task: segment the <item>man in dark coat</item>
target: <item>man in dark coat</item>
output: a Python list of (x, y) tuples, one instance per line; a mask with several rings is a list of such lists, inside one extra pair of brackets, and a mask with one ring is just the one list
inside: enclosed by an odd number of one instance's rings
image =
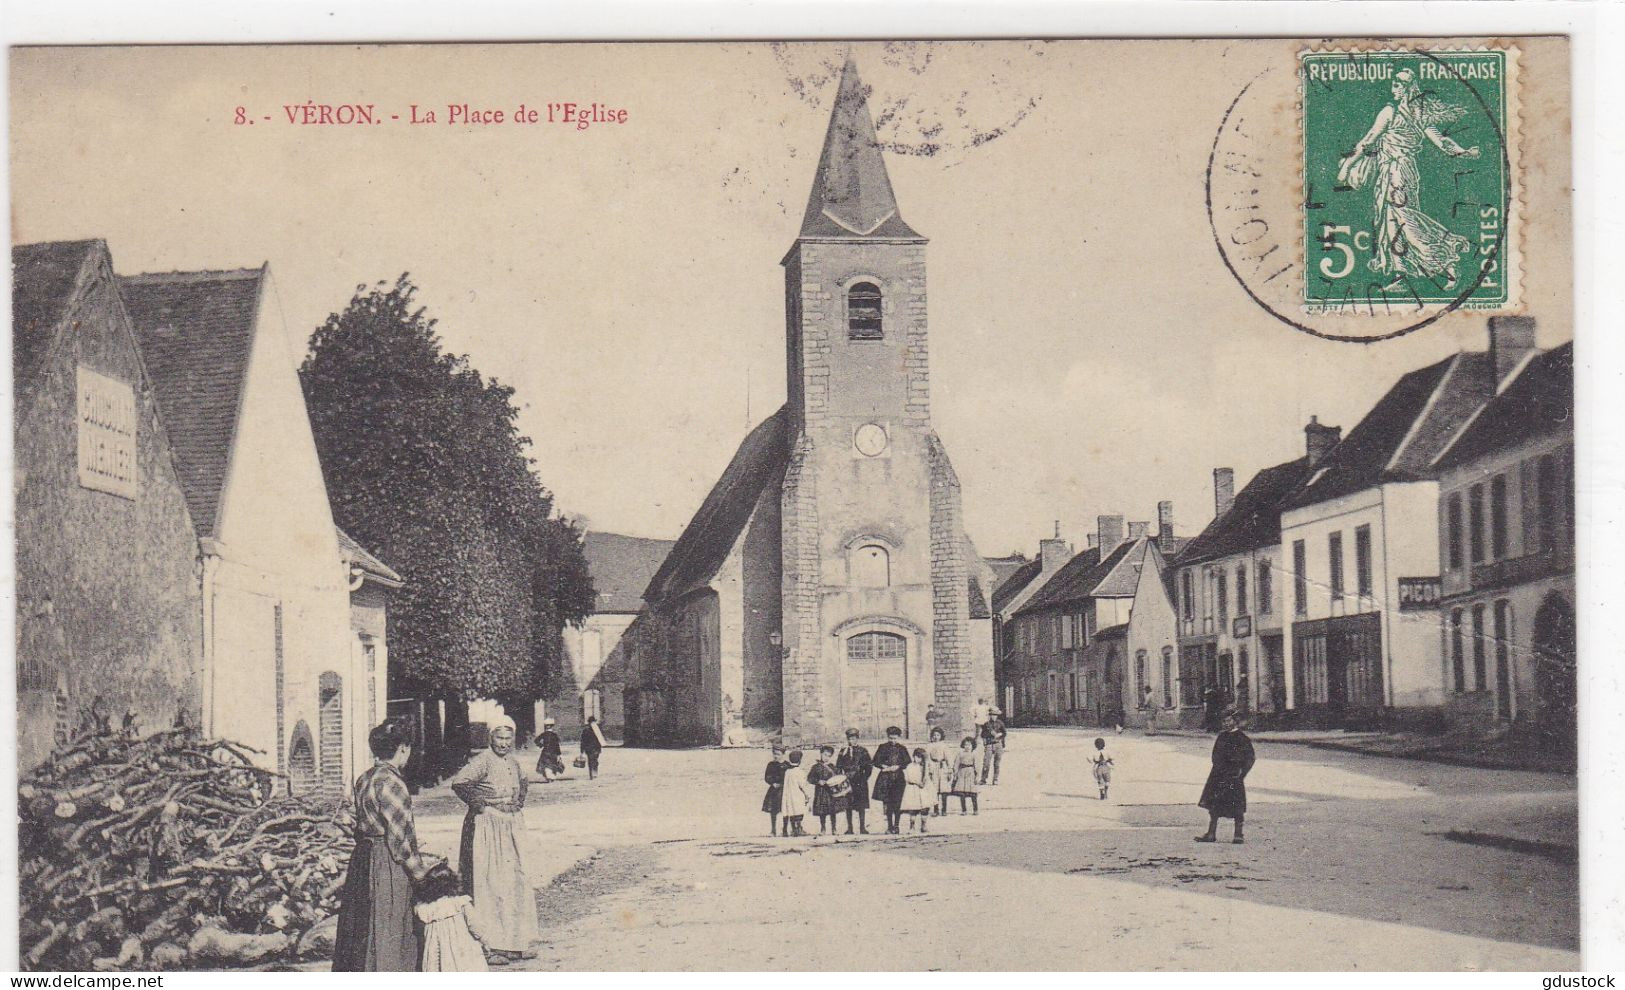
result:
[(579, 747), (580, 752), (586, 761), (590, 780), (596, 778), (598, 772), (600, 756), (605, 746), (605, 741), (596, 716), (589, 716), (583, 731)]
[(536, 769), (544, 782), (552, 780), (551, 774), (562, 777), (565, 772), (562, 756), (562, 741), (555, 727), (557, 722), (551, 717), (545, 719), (543, 731), (535, 738), (535, 744), (541, 749)]
[(1244, 842), (1243, 829), (1246, 806), (1245, 778), (1255, 763), (1254, 750), (1250, 740), (1240, 728), (1240, 719), (1233, 706), (1223, 713), (1222, 729), (1216, 739), (1212, 753), (1212, 767), (1198, 803), (1209, 812), (1210, 820), (1206, 833), (1195, 838), (1199, 842), (1215, 842), (1219, 818), (1232, 818), (1235, 824), (1233, 842), (1240, 845)]
[(869, 782), (873, 768), (873, 762), (867, 749), (859, 744), (859, 731), (850, 727), (845, 733), (846, 743), (836, 756), (836, 769), (847, 777), (851, 790), (846, 816), (847, 821), (846, 834), (853, 835), (853, 813), (857, 815), (859, 830), (867, 835), (866, 814), (870, 804)]
[(1203, 690), (1202, 696), (1204, 711), (1204, 731), (1216, 732), (1220, 730), (1222, 707), (1219, 693), (1214, 686), (1210, 685)]
[(873, 765), (876, 778), (872, 794), (874, 800), (882, 804), (886, 816), (888, 834), (900, 834), (901, 806), (905, 789), (904, 769), (911, 765), (912, 759), (907, 749), (901, 742), (902, 730), (896, 726), (891, 726), (886, 729), (887, 741), (878, 747), (874, 755)]

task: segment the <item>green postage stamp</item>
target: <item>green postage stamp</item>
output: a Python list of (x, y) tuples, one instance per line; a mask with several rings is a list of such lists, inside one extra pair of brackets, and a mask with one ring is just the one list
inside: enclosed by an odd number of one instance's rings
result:
[(1516, 48), (1313, 50), (1299, 54), (1303, 149), (1304, 303), (1309, 311), (1358, 313), (1423, 308), (1512, 309), (1518, 302)]

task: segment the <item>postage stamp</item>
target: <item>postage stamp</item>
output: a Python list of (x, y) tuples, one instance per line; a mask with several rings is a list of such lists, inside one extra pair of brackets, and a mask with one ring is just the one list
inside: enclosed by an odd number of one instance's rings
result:
[(1515, 306), (1516, 120), (1511, 116), (1517, 52), (1512, 48), (1441, 49), (1405, 48), (1389, 50), (1307, 50), (1300, 55), (1303, 192), (1304, 305), (1311, 310), (1361, 312), (1398, 303), (1421, 309), (1444, 307), (1499, 310)]

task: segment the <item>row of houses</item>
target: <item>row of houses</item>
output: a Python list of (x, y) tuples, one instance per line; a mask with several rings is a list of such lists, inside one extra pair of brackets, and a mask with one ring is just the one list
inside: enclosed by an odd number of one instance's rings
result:
[(366, 731), (385, 716), (388, 683), (387, 606), (402, 578), (336, 527), (269, 268), (120, 276), (102, 240), (28, 244), (13, 248), (13, 353), (19, 766), (25, 772), (83, 727), (145, 733), (183, 723), (254, 748), (262, 765), (285, 774), (295, 792), (340, 795), (359, 768), (367, 766)]
[(1193, 539), (1175, 537), (1171, 504), (1160, 503), (1157, 528), (1104, 515), (1081, 553), (1059, 538), (1040, 541), (1038, 555), (996, 588), (993, 604), (1001, 697), (1016, 723), (1077, 722), (1094, 725), (1203, 724), (1212, 705), (1234, 703), (1266, 724), (1288, 726), (1527, 727), (1564, 746), (1574, 745), (1575, 629), (1572, 343), (1540, 351), (1530, 317), (1494, 317), (1488, 322), (1488, 350), (1461, 353), (1403, 376), (1347, 434), (1314, 418), (1304, 427), (1303, 456), (1261, 470), (1237, 493), (1232, 469), (1214, 470), (1214, 519)]

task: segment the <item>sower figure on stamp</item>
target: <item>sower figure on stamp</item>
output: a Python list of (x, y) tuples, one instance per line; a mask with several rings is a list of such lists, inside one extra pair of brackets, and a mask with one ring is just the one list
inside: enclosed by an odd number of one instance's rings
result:
[(1199, 842), (1215, 842), (1219, 818), (1231, 818), (1235, 821), (1233, 843), (1242, 845), (1246, 799), (1245, 778), (1256, 761), (1251, 740), (1241, 731), (1238, 713), (1232, 706), (1224, 712), (1221, 732), (1216, 739), (1212, 753), (1212, 767), (1198, 804), (1209, 812), (1210, 820), (1207, 831), (1195, 839)]
[(523, 830), (523, 811), (529, 784), (512, 752), (516, 730), (512, 719), (503, 716), (492, 725), (489, 749), (476, 755), (450, 782), (450, 789), (467, 804), (460, 845), (459, 869), (466, 892), (474, 898), (470, 921), (496, 964), (534, 955), (531, 946), (539, 936), (534, 891), (524, 871), (518, 845), (518, 836)]

